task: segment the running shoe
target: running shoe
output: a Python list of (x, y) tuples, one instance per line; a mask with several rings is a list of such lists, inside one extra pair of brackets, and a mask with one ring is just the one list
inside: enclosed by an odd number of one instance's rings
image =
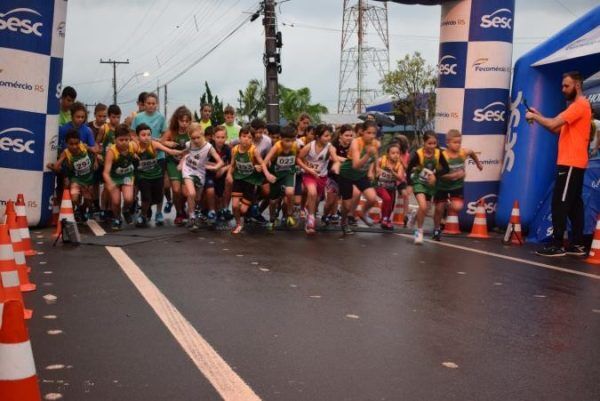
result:
[(296, 226), (297, 222), (297, 220), (292, 216), (288, 216), (286, 219), (286, 223), (287, 227), (291, 228), (292, 227)]
[(414, 244), (419, 245), (423, 244), (424, 240), (423, 233), (423, 231), (416, 229), (414, 235)]
[(307, 220), (305, 224), (305, 230), (307, 234), (314, 234), (315, 232), (315, 217), (312, 215), (308, 215), (307, 218)]
[(158, 211), (155, 216), (155, 223), (157, 226), (161, 226), (164, 225), (164, 217), (162, 212)]
[(334, 225), (339, 224), (341, 217), (338, 212), (337, 214), (331, 215), (329, 215), (330, 221), (330, 223)]
[(387, 230), (389, 231), (393, 230), (393, 226), (391, 222), (388, 220), (383, 219), (380, 225), (383, 230)]
[(566, 252), (563, 246), (549, 245), (537, 251), (536, 252), (537, 255), (547, 257), (561, 257), (566, 255)]
[(172, 210), (173, 204), (172, 202), (166, 202), (166, 203), (163, 210), (165, 214), (169, 214)]
[(98, 222), (103, 223), (107, 221), (107, 214), (105, 210), (101, 210), (98, 215)]
[(439, 229), (435, 229), (433, 232), (432, 239), (435, 241), (441, 241), (441, 230)]
[(355, 233), (351, 226), (347, 224), (343, 225), (342, 226), (342, 231), (344, 235), (351, 235), (355, 234)]
[(113, 231), (117, 231), (121, 230), (122, 226), (122, 223), (120, 219), (113, 219), (111, 224), (111, 228)]
[(223, 213), (225, 220), (229, 221), (233, 219), (235, 217), (229, 209), (225, 209), (224, 208)]
[(275, 226), (275, 221), (269, 221), (265, 226), (266, 230), (271, 233), (274, 232)]
[(570, 245), (565, 249), (565, 253), (568, 255), (575, 256), (585, 256), (587, 253), (584, 246), (580, 245)]
[(126, 223), (127, 224), (131, 224), (133, 221), (132, 215), (128, 212), (130, 211), (124, 211), (123, 214), (124, 219)]
[(216, 215), (215, 211), (212, 210), (208, 212), (207, 217), (207, 223), (209, 224), (213, 224), (215, 223), (217, 219), (217, 215)]
[(241, 233), (243, 229), (243, 226), (240, 224), (239, 224), (235, 226), (235, 228), (230, 232), (234, 235), (237, 235)]
[(322, 223), (325, 225), (330, 225), (331, 223), (331, 216), (329, 215), (323, 215), (321, 219)]
[(180, 214), (178, 214), (175, 219), (174, 222), (175, 225), (180, 226), (184, 224), (184, 217)]
[(259, 215), (253, 218), (256, 223), (260, 225), (266, 225), (268, 222), (261, 213)]
[(147, 227), (147, 221), (146, 217), (140, 214), (140, 215), (137, 216), (136, 221), (136, 227), (140, 228), (144, 228)]
[(364, 213), (360, 215), (360, 219), (369, 227), (371, 227), (374, 225), (374, 221), (365, 213)]
[(348, 225), (353, 226), (358, 226), (358, 222), (356, 218), (353, 216), (349, 216), (347, 217), (348, 223)]

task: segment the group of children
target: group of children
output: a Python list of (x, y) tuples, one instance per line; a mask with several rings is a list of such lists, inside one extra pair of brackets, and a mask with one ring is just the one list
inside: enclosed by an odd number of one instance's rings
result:
[[(324, 124), (310, 126), (310, 116), (302, 114), (296, 122), (281, 127), (256, 119), (238, 131), (237, 138), (232, 137), (230, 126), (213, 126), (203, 120), (195, 124), (190, 110), (183, 105), (176, 109), (168, 124), (158, 112), (156, 95), (148, 94), (141, 100), (140, 111), (127, 119), (128, 124), (121, 124), (121, 111), (118, 106), (96, 105), (94, 121), (88, 123), (85, 107), (76, 101), (71, 107), (71, 121), (61, 127), (59, 137), (60, 154), (57, 161), (47, 166), (58, 174), (58, 186), (68, 183), (78, 220), (99, 209), (101, 219), (110, 218), (113, 231), (121, 229), (123, 222), (145, 228), (152, 213), (151, 205), (157, 205), (154, 213), (156, 225), (163, 225), (163, 199), (168, 199), (164, 209), (167, 214), (175, 206), (175, 225), (184, 225), (194, 232), (202, 223), (219, 224), (234, 219), (233, 235), (242, 233), (245, 221), (252, 220), (272, 230), (279, 224), (294, 227), (303, 217), (305, 233), (312, 235), (316, 232), (319, 204), (323, 201), (321, 222), (326, 225), (339, 223), (344, 234), (351, 235), (357, 222), (354, 216), (362, 196), (365, 203), (359, 216), (370, 227), (374, 223), (367, 212), (381, 199), (381, 229), (393, 230), (392, 215), (396, 198), (414, 193), (417, 203), (415, 243), (423, 243), (423, 222), (431, 201), (435, 203), (433, 239), (440, 240), (441, 222), (447, 206), (457, 212), (463, 207), (462, 196), (466, 158), (472, 158), (478, 168), (483, 168), (474, 152), (461, 147), (461, 133), (454, 129), (446, 134), (447, 147), (440, 150), (435, 133), (429, 131), (423, 135), (423, 146), (410, 154), (407, 137), (400, 136), (383, 149), (377, 137), (378, 127), (374, 121), (334, 128)], [(262, 217), (267, 208), (269, 219)]]

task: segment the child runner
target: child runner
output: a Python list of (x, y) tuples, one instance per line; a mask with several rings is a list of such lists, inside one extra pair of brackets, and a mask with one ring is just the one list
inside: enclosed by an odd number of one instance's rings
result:
[(287, 225), (291, 227), (296, 225), (296, 221), (292, 215), (296, 174), (296, 160), (299, 150), (296, 140), (296, 134), (294, 126), (288, 125), (282, 129), (281, 136), (281, 140), (273, 146), (265, 158), (262, 164), (263, 171), (266, 178), (270, 185), (269, 197), (270, 201), (270, 228), (273, 227), (276, 217), (276, 212), (279, 200), (283, 195), (284, 199), (284, 218)]
[(133, 190), (134, 180), (134, 163), (137, 159), (135, 146), (131, 141), (129, 126), (122, 124), (117, 127), (115, 134), (115, 144), (111, 145), (107, 150), (103, 174), (105, 185), (110, 194), (113, 217), (111, 229), (118, 230), (122, 229), (121, 210), (121, 194), (123, 199), (123, 213), (125, 221), (129, 224), (133, 221), (129, 209), (133, 202), (134, 196)]
[(235, 109), (231, 105), (227, 105), (223, 110), (224, 116), (225, 121), (223, 125), (225, 126), (227, 133), (227, 137), (228, 143), (237, 138), (241, 127), (235, 123)]
[[(215, 171), (208, 171), (206, 175), (206, 184), (205, 186), (206, 196), (209, 202), (209, 210), (217, 210), (216, 216), (217, 220), (223, 222), (231, 219), (233, 216), (228, 208), (231, 197), (231, 188), (226, 188), (226, 178), (231, 162), (231, 149), (226, 143), (226, 131), (223, 125), (215, 127), (213, 146), (216, 151), (219, 155), (224, 164), (222, 167)], [(209, 159), (210, 162), (216, 162), (212, 156)], [(209, 220), (212, 218), (209, 211)]]
[(415, 232), (414, 244), (423, 244), (423, 222), (429, 206), (428, 202), (432, 200), (435, 194), (435, 187), (437, 178), (448, 173), (449, 169), (447, 161), (439, 148), (436, 134), (432, 131), (428, 131), (423, 134), (424, 146), (414, 152), (410, 160), (407, 170), (408, 188), (408, 193), (413, 192), (418, 204), (418, 210), (416, 216), (416, 221), (417, 227)]
[(236, 222), (236, 227), (232, 230), (232, 234), (240, 234), (243, 228), (241, 216), (246, 214), (249, 208), (255, 200), (257, 186), (262, 184), (264, 177), (262, 173), (262, 158), (259, 151), (253, 144), (253, 140), (254, 130), (250, 127), (245, 127), (239, 130), (239, 144), (232, 149), (232, 162), (229, 170), (227, 179), (233, 183), (232, 190), (232, 205)]
[(315, 135), (315, 139), (302, 148), (298, 156), (297, 163), (304, 170), (303, 179), (303, 183), (307, 193), (306, 206), (308, 213), (305, 229), (307, 234), (313, 234), (315, 231), (315, 215), (318, 204), (323, 196), (328, 179), (328, 166), (331, 160), (333, 164), (332, 169), (335, 172), (339, 172), (339, 163), (337, 159), (335, 148), (331, 144), (331, 128), (324, 124), (318, 124), (314, 131)]
[[(338, 172), (330, 171), (333, 166), (333, 161), (330, 161), (329, 176), (327, 186), (327, 195), (322, 222), (327, 225), (330, 224), (337, 224), (339, 221), (338, 207), (339, 193), (339, 176)], [(332, 143), (336, 150), (336, 154), (339, 162), (343, 163), (347, 158), (354, 135), (353, 128), (347, 124), (340, 127)], [(353, 225), (355, 222), (354, 216), (348, 216), (349, 224)]]
[(157, 155), (157, 151), (161, 150), (170, 155), (179, 155), (183, 151), (171, 149), (151, 137), (151, 128), (147, 124), (143, 123), (137, 126), (136, 131), (138, 141), (135, 147), (136, 154), (139, 160), (136, 170), (136, 185), (141, 194), (141, 210), (136, 219), (136, 227), (146, 227), (148, 212), (152, 204), (157, 204), (162, 200), (163, 194), (163, 186), (164, 182), (162, 170), (158, 162)]
[[(117, 105), (110, 105), (108, 108), (108, 121), (99, 132), (97, 138), (97, 143), (100, 147), (100, 150), (97, 156), (99, 163), (99, 167), (97, 171), (97, 180), (98, 184), (103, 182), (102, 174), (103, 176), (104, 163), (106, 152), (110, 145), (114, 144), (115, 132), (120, 123), (121, 115), (121, 108)], [(100, 221), (104, 223), (111, 213), (110, 208), (110, 195), (105, 186), (104, 185), (100, 197)]]
[(362, 136), (353, 140), (346, 160), (340, 167), (339, 183), (340, 193), (342, 197), (342, 229), (345, 235), (355, 234), (348, 224), (348, 215), (354, 212), (353, 205), (353, 194), (355, 186), (362, 193), (366, 199), (366, 204), (361, 214), (361, 218), (369, 227), (373, 224), (372, 220), (367, 216), (370, 209), (377, 201), (376, 193), (372, 183), (375, 177), (374, 165), (378, 157), (379, 141), (375, 139), (378, 127), (374, 122), (365, 122)]
[[(169, 129), (161, 136), (161, 142), (168, 147), (179, 150), (184, 150), (187, 142), (190, 142), (189, 129), (192, 119), (192, 115), (190, 110), (184, 106), (180, 106), (174, 112), (169, 121)], [(173, 195), (173, 203), (175, 207), (176, 213), (174, 224), (178, 225), (182, 225), (186, 216), (184, 209), (184, 205), (185, 201), (182, 194), (182, 183), (183, 179), (182, 174), (178, 167), (182, 157), (178, 155), (167, 155), (166, 160), (166, 167), (168, 178)], [(165, 213), (170, 213), (171, 209), (169, 201), (165, 207)], [(190, 214), (194, 211), (187, 210)]]
[[(188, 212), (190, 213), (190, 218), (188, 222), (188, 227), (195, 232), (199, 227), (199, 215), (196, 211), (196, 204), (202, 194), (204, 186), (206, 182), (206, 170), (216, 171), (221, 168), (224, 164), (219, 155), (210, 143), (205, 140), (201, 126), (198, 124), (193, 124), (190, 130), (190, 140), (187, 152), (180, 162), (178, 167), (182, 172), (184, 184), (184, 192), (187, 199)], [(214, 209), (209, 211), (209, 215), (215, 215)], [(213, 158), (214, 163), (208, 162), (209, 156)]]
[(393, 230), (393, 225), (391, 221), (391, 217), (394, 207), (396, 196), (397, 183), (405, 178), (404, 172), (404, 168), (400, 159), (400, 144), (392, 142), (388, 147), (385, 155), (380, 158), (376, 166), (377, 186), (376, 193), (382, 201), (381, 214), (381, 228), (387, 230)]
[(441, 241), (441, 221), (449, 201), (449, 206), (454, 212), (458, 213), (463, 207), (464, 200), (463, 190), (465, 174), (465, 169), (464, 165), (467, 158), (471, 158), (481, 172), (483, 167), (474, 151), (467, 149), (461, 147), (462, 141), (462, 136), (459, 130), (453, 129), (446, 134), (446, 142), (447, 148), (441, 152), (449, 165), (449, 172), (441, 177), (437, 180), (435, 197), (434, 230), (433, 239), (437, 241)]
[(77, 93), (75, 89), (71, 86), (67, 86), (63, 88), (61, 93), (60, 102), (59, 123), (59, 127), (64, 125), (71, 121), (72, 117), (71, 108), (75, 101), (77, 97)]
[[(99, 147), (102, 141), (107, 125), (107, 105), (98, 102), (94, 109), (94, 120), (87, 124), (94, 134), (95, 142), (98, 146), (98, 151), (101, 152)], [(96, 178), (92, 194), (93, 198), (93, 212), (100, 212), (100, 200), (99, 185), (102, 180), (101, 175), (102, 173), (100, 169), (96, 169)], [(100, 158), (100, 152), (97, 157)]]
[[(78, 131), (72, 127), (65, 135), (66, 147), (55, 164), (50, 163), (46, 166), (57, 173), (61, 172), (64, 165), (69, 183), (69, 189), (75, 210), (74, 210), (77, 221), (86, 221), (85, 209), (91, 210), (95, 180), (95, 171), (98, 165), (95, 155), (87, 149), (87, 147), (81, 143)], [(84, 200), (83, 208), (80, 204), (80, 195), (82, 195)]]

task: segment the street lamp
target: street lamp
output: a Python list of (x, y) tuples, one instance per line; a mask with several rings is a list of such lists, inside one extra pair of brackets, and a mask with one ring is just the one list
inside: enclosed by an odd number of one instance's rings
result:
[(150, 73), (146, 71), (147, 72), (140, 73), (136, 73), (127, 80), (116, 93), (120, 93), (132, 80), (137, 78), (141, 76), (146, 77), (150, 76)]

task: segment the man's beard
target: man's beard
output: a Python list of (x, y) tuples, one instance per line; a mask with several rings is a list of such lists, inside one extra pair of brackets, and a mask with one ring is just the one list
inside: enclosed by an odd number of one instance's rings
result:
[(565, 93), (564, 92), (564, 96), (567, 101), (571, 101), (575, 100), (577, 94), (576, 90), (572, 90), (572, 91)]

